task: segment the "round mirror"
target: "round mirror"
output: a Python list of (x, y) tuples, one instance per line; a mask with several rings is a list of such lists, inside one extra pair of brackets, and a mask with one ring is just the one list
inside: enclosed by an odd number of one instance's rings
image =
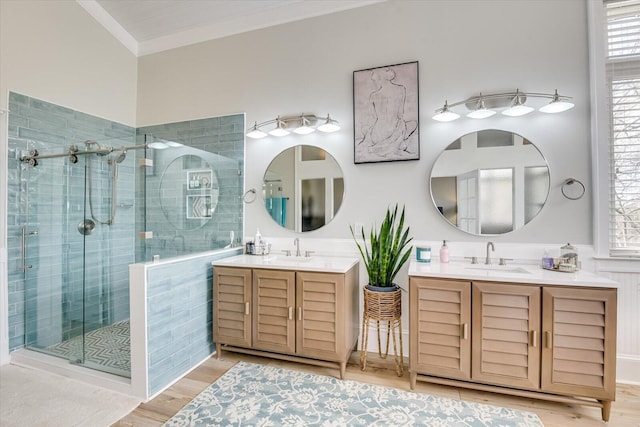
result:
[(161, 209), (166, 219), (176, 228), (182, 230), (192, 230), (200, 228), (210, 221), (217, 206), (219, 193), (217, 177), (211, 165), (201, 157), (196, 155), (184, 155), (178, 157), (170, 162), (162, 173), (159, 186), (159, 197)]
[(336, 160), (324, 150), (318, 147), (307, 145), (299, 145), (285, 150), (274, 158), (265, 172), (263, 184), (263, 198), (267, 212), (279, 225), (287, 229), (299, 232), (311, 231), (320, 228), (331, 221), (341, 206), (344, 193), (344, 183), (342, 171)]
[(462, 231), (476, 235), (499, 235), (519, 229), (529, 222), (540, 212), (546, 201), (549, 193), (550, 179), (548, 164), (539, 150), (528, 140), (517, 134), (500, 130), (483, 130), (465, 135), (452, 143), (439, 155), (432, 170), (430, 179), (431, 197), (436, 207), (444, 219)]

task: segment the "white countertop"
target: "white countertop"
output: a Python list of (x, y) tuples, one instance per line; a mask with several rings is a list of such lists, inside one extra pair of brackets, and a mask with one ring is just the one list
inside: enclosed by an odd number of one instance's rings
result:
[(411, 260), (409, 268), (409, 276), (461, 279), (472, 281), (489, 281), (551, 285), (609, 288), (618, 288), (618, 284), (610, 279), (582, 270), (573, 273), (569, 273), (546, 270), (536, 265), (528, 265), (510, 264), (505, 266), (463, 263), (464, 262), (440, 263), (436, 262), (424, 263)]
[(240, 255), (213, 261), (212, 266), (217, 266), (255, 268), (304, 271), (319, 272), (344, 273), (348, 272), (351, 268), (359, 262), (358, 258), (346, 257), (316, 256), (306, 257), (301, 257), (281, 255), (264, 255), (260, 256), (252, 255)]

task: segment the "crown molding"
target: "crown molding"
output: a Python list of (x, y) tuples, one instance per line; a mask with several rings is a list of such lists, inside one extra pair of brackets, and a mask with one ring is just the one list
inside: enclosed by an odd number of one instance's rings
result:
[(130, 34), (108, 13), (94, 0), (76, 0), (76, 2), (96, 20), (123, 45), (136, 56), (139, 56), (139, 44), (135, 38)]

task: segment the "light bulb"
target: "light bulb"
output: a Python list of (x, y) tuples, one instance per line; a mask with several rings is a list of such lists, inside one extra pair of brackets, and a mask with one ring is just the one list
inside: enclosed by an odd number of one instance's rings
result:
[(535, 110), (531, 107), (524, 105), (520, 104), (516, 104), (506, 110), (503, 111), (502, 114), (507, 116), (516, 117), (525, 115)]
[(148, 144), (148, 148), (149, 147), (153, 149), (158, 149), (162, 150), (163, 149), (167, 149), (169, 146), (166, 144), (162, 142), (156, 142), (158, 141)]
[(485, 108), (482, 108), (475, 110), (467, 114), (467, 117), (477, 119), (481, 119), (490, 117), (496, 114), (496, 112), (492, 110), (489, 110)]
[(309, 134), (315, 131), (315, 129), (309, 126), (308, 125), (308, 120), (303, 116), (301, 116), (301, 125), (295, 129), (293, 131), (298, 134), (304, 135)]
[(276, 120), (277, 127), (268, 132), (270, 135), (279, 137), (288, 135), (290, 132), (286, 130), (286, 123), (278, 117)]
[(439, 113), (436, 114), (431, 118), (437, 121), (443, 122), (447, 122), (452, 121), (457, 119), (461, 116), (460, 115), (449, 110), (447, 101), (445, 101), (444, 107), (441, 109)]
[(327, 114), (327, 118), (325, 123), (317, 127), (318, 130), (324, 132), (328, 133), (333, 132), (340, 130), (340, 126), (338, 126), (337, 121), (336, 121), (332, 119)]
[(556, 88), (552, 101), (548, 104), (540, 108), (539, 111), (545, 113), (558, 113), (566, 111), (574, 107), (574, 104), (568, 101), (564, 100), (560, 100), (558, 93)]
[(250, 131), (246, 133), (246, 136), (255, 139), (264, 138), (267, 134), (258, 129), (256, 121), (253, 127), (252, 127)]

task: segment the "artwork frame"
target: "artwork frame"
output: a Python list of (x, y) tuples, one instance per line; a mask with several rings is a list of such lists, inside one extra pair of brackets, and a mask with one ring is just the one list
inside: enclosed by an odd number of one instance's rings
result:
[(419, 111), (418, 61), (402, 63), (353, 71), (354, 144), (354, 164), (414, 160), (420, 159)]

